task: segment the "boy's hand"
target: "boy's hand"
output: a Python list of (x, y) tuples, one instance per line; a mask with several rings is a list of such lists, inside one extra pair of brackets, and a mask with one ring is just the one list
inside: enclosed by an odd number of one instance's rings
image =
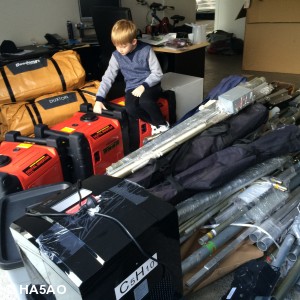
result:
[(98, 113), (101, 114), (102, 112), (102, 110), (107, 110), (107, 109), (102, 102), (98, 101), (96, 101), (94, 107), (93, 106), (93, 111), (94, 113)]
[(132, 91), (132, 94), (137, 97), (140, 97), (145, 90), (145, 87), (142, 85), (139, 86)]

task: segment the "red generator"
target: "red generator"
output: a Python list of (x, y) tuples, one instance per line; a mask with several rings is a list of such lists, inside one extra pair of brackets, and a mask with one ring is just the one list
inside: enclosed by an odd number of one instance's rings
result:
[(3, 141), (0, 146), (0, 196), (43, 185), (56, 183), (64, 181), (60, 158), (55, 148), (46, 146), (27, 143), (9, 142)]
[(120, 117), (112, 112), (106, 112), (100, 115), (92, 112), (87, 112), (89, 109), (81, 109), (81, 111), (77, 112), (71, 118), (60, 123), (52, 127), (47, 131), (47, 135), (55, 134), (55, 132), (58, 132), (70, 134), (70, 136), (76, 132), (78, 133), (82, 133), (88, 141), (91, 155), (93, 174), (104, 174), (108, 166), (124, 157), (124, 153), (126, 153), (126, 146), (124, 151), (122, 128)]
[[(176, 108), (175, 93), (172, 91), (165, 91), (162, 95), (157, 102), (164, 117), (170, 124), (174, 124), (176, 121)], [(132, 147), (132, 151), (139, 147), (143, 146), (145, 138), (151, 136), (151, 126), (150, 124), (139, 119), (136, 125), (137, 129), (135, 130), (136, 134), (131, 134), (131, 140), (138, 140), (134, 143), (139, 146), (137, 147)], [(125, 110), (125, 97), (120, 97), (109, 102), (108, 107), (116, 110), (121, 109)], [(137, 133), (138, 137), (134, 137)]]

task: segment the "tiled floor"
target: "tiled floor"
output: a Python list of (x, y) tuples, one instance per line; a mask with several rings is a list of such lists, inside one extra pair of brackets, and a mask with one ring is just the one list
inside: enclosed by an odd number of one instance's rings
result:
[(10, 283), (6, 274), (3, 270), (0, 269), (0, 299), (3, 300), (17, 300), (18, 298), (16, 294), (16, 292), (12, 285)]

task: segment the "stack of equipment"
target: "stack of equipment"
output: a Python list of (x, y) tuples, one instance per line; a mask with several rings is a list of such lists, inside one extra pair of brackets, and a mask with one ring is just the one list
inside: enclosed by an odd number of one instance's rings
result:
[(31, 144), (27, 143), (9, 142), (3, 141), (0, 146), (0, 194), (1, 196), (12, 193), (47, 184), (60, 182), (64, 180), (59, 154), (55, 148), (42, 145)]
[(127, 128), (122, 112), (104, 111), (101, 116), (90, 111), (91, 106), (81, 105), (81, 111), (74, 114), (74, 116), (67, 120), (52, 127), (50, 131), (46, 131), (48, 135), (51, 135), (53, 131), (71, 134), (77, 132), (84, 134), (89, 144), (93, 170), (93, 174), (104, 174), (107, 167), (113, 163), (124, 157), (124, 153), (128, 152), (126, 146), (128, 145), (128, 141), (123, 142), (124, 138), (128, 138), (127, 133)]
[[(28, 213), (11, 224), (11, 231), (22, 256), (24, 264), (34, 279), (33, 283), (38, 291), (41, 286), (51, 286), (57, 300), (64, 299), (123, 299), (155, 299), (174, 300), (182, 298), (182, 277), (181, 273), (177, 214), (175, 208), (148, 193), (141, 187), (129, 181), (102, 175), (97, 175), (84, 180), (80, 189), (76, 186), (70, 187), (55, 197), (46, 200), (41, 198), (39, 204), (27, 208)], [(72, 214), (67, 213), (70, 209), (75, 207)]]

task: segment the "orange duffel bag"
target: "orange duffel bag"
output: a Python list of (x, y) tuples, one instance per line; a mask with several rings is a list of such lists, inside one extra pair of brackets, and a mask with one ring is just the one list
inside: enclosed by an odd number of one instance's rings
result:
[(81, 64), (79, 54), (72, 50), (68, 50), (55, 53), (51, 58), (44, 58), (44, 57), (12, 62), (0, 68), (0, 104), (11, 103), (33, 99), (51, 93), (73, 90), (85, 84), (85, 71)]
[(80, 105), (83, 103), (89, 103), (94, 104), (96, 93), (100, 85), (100, 81), (91, 81), (93, 82), (88, 82), (81, 88), (73, 91), (56, 93), (49, 94), (38, 98), (31, 102), (20, 102), (0, 105), (0, 131), (1, 129), (0, 139), (4, 141), (5, 133), (12, 130), (16, 131), (20, 131), (21, 135), (26, 136), (31, 136), (34, 132), (34, 125), (39, 124), (45, 124), (51, 127), (73, 116), (74, 113), (80, 110)]

